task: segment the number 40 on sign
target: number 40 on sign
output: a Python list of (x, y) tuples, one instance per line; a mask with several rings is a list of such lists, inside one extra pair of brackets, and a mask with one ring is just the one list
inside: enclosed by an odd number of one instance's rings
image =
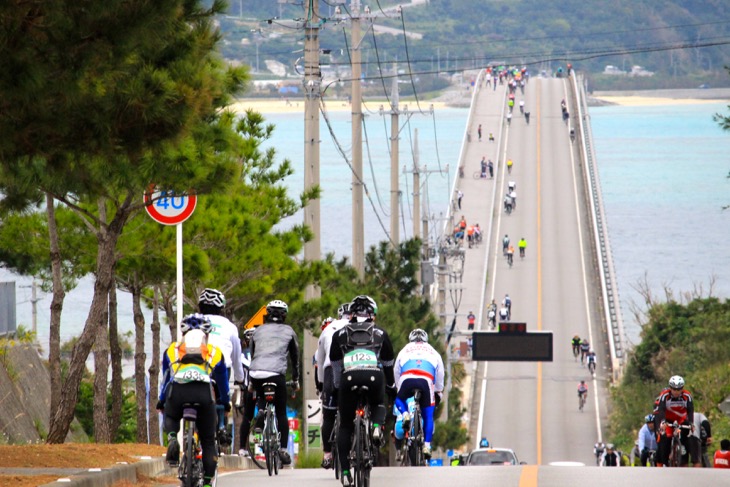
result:
[(152, 184), (144, 195), (145, 208), (147, 212), (153, 219), (159, 223), (167, 225), (176, 225), (185, 221), (191, 216), (195, 208), (197, 202), (197, 198), (195, 194), (191, 192), (183, 194), (177, 194), (173, 191), (161, 190)]

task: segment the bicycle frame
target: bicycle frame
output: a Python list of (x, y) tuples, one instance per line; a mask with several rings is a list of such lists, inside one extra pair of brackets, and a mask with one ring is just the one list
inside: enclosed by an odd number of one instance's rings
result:
[(274, 402), (275, 399), (276, 383), (263, 383), (264, 398), (266, 406), (264, 412), (263, 447), (264, 454), (266, 458), (266, 465), (269, 476), (273, 474), (278, 475), (279, 465), (279, 452), (280, 439)]
[(405, 432), (405, 440), (404, 445), (405, 451), (403, 457), (404, 466), (424, 466), (424, 460), (422, 448), (424, 442), (424, 438), (422, 416), (420, 405), (421, 390), (416, 390), (414, 396), (415, 409), (409, 430)]
[(681, 429), (691, 430), (691, 425), (679, 425), (677, 421), (675, 421), (672, 426), (673, 430), (670, 451), (669, 466), (674, 467), (681, 467), (683, 464), (683, 457), (689, 453), (686, 450), (682, 451), (685, 447), (681, 440)]
[(364, 396), (368, 389), (367, 386), (356, 386), (352, 389), (357, 392), (358, 398), (357, 406), (354, 423), (353, 439), (350, 454), (351, 469), (356, 473), (353, 477), (355, 487), (369, 487), (370, 471), (373, 465), (373, 461), (370, 422), (370, 410)]

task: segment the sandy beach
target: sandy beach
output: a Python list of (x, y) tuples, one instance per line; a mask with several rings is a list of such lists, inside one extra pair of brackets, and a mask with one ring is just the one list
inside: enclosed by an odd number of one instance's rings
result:
[(730, 101), (730, 88), (717, 88), (715, 89), (691, 89), (624, 91), (596, 91), (591, 94), (592, 98), (611, 104), (630, 106), (686, 105), (691, 104), (696, 104), (715, 103), (725, 101)]
[[(253, 99), (240, 99), (230, 107), (237, 113), (241, 113), (249, 109), (256, 111), (263, 114), (280, 113), (303, 113), (304, 109), (304, 101), (301, 99), (268, 99), (257, 98)], [(351, 110), (349, 103), (345, 100), (331, 100), (325, 102), (326, 110), (330, 112)], [(381, 101), (371, 101), (363, 104), (363, 111), (378, 111), (381, 106), (388, 111), (388, 103), (385, 99)], [(420, 100), (420, 106), (422, 110), (427, 111), (432, 104), (435, 109), (440, 109), (448, 107), (444, 102), (430, 101), (431, 100), (424, 101)], [(401, 110), (417, 110), (417, 106), (415, 100), (401, 100), (400, 104)]]

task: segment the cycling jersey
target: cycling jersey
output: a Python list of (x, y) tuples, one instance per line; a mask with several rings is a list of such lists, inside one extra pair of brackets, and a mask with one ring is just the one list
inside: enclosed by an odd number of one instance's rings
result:
[(525, 249), (527, 245), (527, 243), (525, 239), (521, 239), (518, 243), (518, 247), (521, 249)]
[(397, 356), (394, 367), (394, 375), (396, 384), (399, 388), (407, 378), (424, 378), (428, 380), (430, 392), (430, 403), (434, 405), (434, 392), (442, 392), (444, 387), (444, 367), (442, 357), (432, 346), (427, 343), (421, 342), (413, 342), (407, 344)]
[(473, 313), (471, 313), (467, 316), (468, 324), (470, 325), (474, 325), (476, 317), (475, 316)]
[(579, 338), (573, 338), (571, 342), (573, 346), (580, 346), (581, 342), (581, 339)]
[(162, 367), (163, 379), (160, 390), (159, 400), (164, 403), (169, 390), (173, 384), (203, 383), (209, 385), (212, 398), (213, 396), (213, 382), (216, 386), (218, 403), (226, 404), (230, 401), (229, 396), (229, 390), (225, 360), (220, 350), (211, 344), (205, 345), (199, 350), (185, 350), (184, 343), (178, 346), (177, 342), (173, 342), (166, 351), (163, 357)]
[(594, 353), (590, 353), (586, 355), (586, 358), (589, 363), (591, 362), (595, 363), (596, 361), (596, 354)]
[(605, 466), (620, 467), (621, 465), (619, 453), (615, 451), (610, 453), (608, 452), (604, 452), (601, 458), (600, 466)]
[(207, 314), (206, 317), (210, 320), (211, 326), (211, 330), (208, 338), (208, 342), (220, 349), (224, 356), (226, 365), (232, 369), (234, 381), (238, 382), (243, 381), (243, 367), (240, 359), (241, 353), (241, 344), (237, 328), (233, 323), (223, 316), (211, 314)]
[(655, 432), (646, 424), (644, 424), (638, 433), (639, 451), (642, 452), (645, 450), (652, 450), (656, 451), (658, 446)]
[(580, 347), (581, 350), (587, 353), (590, 349), (590, 344), (586, 342), (581, 342)]
[(730, 450), (716, 450), (714, 457), (714, 468), (719, 468), (730, 469)]
[(682, 390), (681, 394), (676, 398), (672, 395), (671, 390), (663, 393), (660, 397), (657, 411), (658, 421), (663, 420), (670, 424), (676, 421), (680, 424), (691, 424), (694, 420), (694, 406), (692, 398), (688, 391)]
[(588, 388), (587, 384), (580, 384), (580, 382), (577, 389), (578, 393), (586, 393), (588, 392)]

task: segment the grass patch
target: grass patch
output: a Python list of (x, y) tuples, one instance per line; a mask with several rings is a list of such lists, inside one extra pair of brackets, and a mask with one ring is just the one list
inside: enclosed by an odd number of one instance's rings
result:
[(302, 449), (297, 457), (296, 468), (320, 468), (321, 463), (323, 456), (323, 451), (314, 449), (306, 450)]

